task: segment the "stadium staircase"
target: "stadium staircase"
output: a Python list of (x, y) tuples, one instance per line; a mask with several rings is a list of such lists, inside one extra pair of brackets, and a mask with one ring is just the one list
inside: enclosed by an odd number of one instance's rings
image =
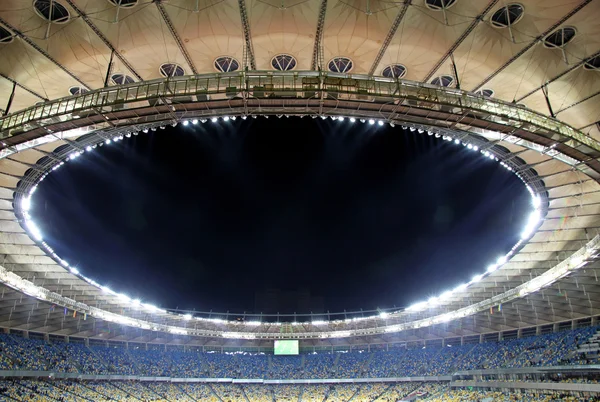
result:
[(134, 395), (130, 392), (124, 388), (117, 386), (118, 382), (114, 382), (109, 385), (111, 385), (124, 393), (128, 395), (128, 397), (142, 401), (142, 400), (135, 395)]
[(91, 387), (88, 386), (85, 382), (81, 382), (81, 385), (86, 388), (93, 394), (97, 394), (99, 395), (103, 398), (110, 400), (115, 399), (110, 396), (95, 390)]
[[(78, 400), (82, 400), (89, 401), (93, 402), (94, 400), (78, 394), (72, 391), (65, 387), (61, 387), (62, 383), (63, 382), (48, 382), (50, 385), (58, 389), (63, 393), (66, 393), (74, 396), (74, 399)], [(69, 398), (65, 398), (65, 400), (69, 400)]]
[(600, 351), (600, 328), (595, 334), (590, 337), (587, 341), (579, 345), (577, 349), (577, 353), (582, 354), (589, 355), (593, 355), (597, 356)]
[(212, 395), (218, 399), (219, 401), (224, 402), (225, 402), (218, 394), (215, 390), (210, 383), (207, 383), (208, 386), (210, 390)]
[(337, 353), (333, 364), (331, 368), (331, 372), (336, 373), (338, 368), (339, 362), (341, 355), (341, 353)]
[(84, 369), (83, 368), (78, 362), (74, 360), (71, 353), (69, 353), (65, 350), (60, 349), (59, 347), (52, 343), (48, 343), (47, 345), (57, 352), (59, 355), (66, 356), (66, 358), (71, 366), (76, 368), (79, 373), (84, 373)]
[(303, 395), (304, 391), (304, 385), (300, 385), (300, 389), (298, 397), (298, 402), (301, 402), (302, 400)]
[(370, 352), (369, 357), (362, 365), (359, 370), (360, 375), (362, 375), (368, 372), (370, 368), (370, 365), (374, 358), (375, 354), (376, 353), (371, 353)]
[(133, 354), (132, 355), (128, 349), (125, 349), (125, 353), (133, 364), (136, 374), (137, 373), (150, 374), (148, 373), (143, 373), (143, 371), (141, 370), (137, 360), (136, 359)]
[(246, 393), (244, 386), (240, 385), (240, 388), (243, 396), (246, 402), (251, 402)]
[[(192, 397), (189, 393), (185, 392), (187, 391), (179, 385), (177, 383), (177, 388), (179, 388), (180, 392), (186, 396), (186, 397), (192, 401), (196, 401), (196, 399)], [(167, 399), (166, 395), (165, 397), (164, 395), (165, 399)]]
[(88, 346), (88, 349), (94, 356), (96, 358), (110, 371), (115, 371), (112, 365), (108, 364), (108, 362), (102, 358), (103, 357), (92, 348)]
[(451, 366), (450, 372), (459, 371), (459, 369), (464, 361), (469, 361), (466, 359), (471, 357), (470, 356), (474, 351), (477, 344), (472, 344), (470, 348), (458, 357), (454, 359), (455, 363), (452, 368)]

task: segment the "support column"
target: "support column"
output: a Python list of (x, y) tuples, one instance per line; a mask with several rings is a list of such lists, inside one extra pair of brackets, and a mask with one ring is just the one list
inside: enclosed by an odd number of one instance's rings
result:
[(29, 333), (28, 331), (24, 331), (23, 334), (23, 338), (28, 339), (29, 339)]
[(44, 341), (47, 343), (49, 343), (50, 339), (49, 341), (49, 335), (48, 333), (44, 333), (43, 336)]
[(480, 335), (479, 343), (481, 343), (479, 344), (484, 343), (484, 335), (482, 334), (480, 334)]
[(86, 347), (89, 347), (89, 338), (84, 338), (84, 343)]
[(591, 326), (593, 326), (597, 325), (597, 318), (596, 316), (592, 316), (591, 319)]
[(540, 335), (542, 334), (542, 330), (541, 326), (537, 326), (536, 329), (536, 335)]
[(519, 328), (517, 331), (517, 338), (520, 339), (522, 338), (522, 334), (523, 332), (522, 328)]
[(498, 335), (498, 340), (499, 342), (503, 340), (503, 337), (502, 332), (499, 332)]
[(576, 320), (572, 320), (571, 323), (571, 329), (573, 330), (577, 329), (577, 322)]
[(67, 334), (64, 339), (65, 343), (70, 343), (70, 338)]
[(554, 323), (553, 326), (553, 332), (558, 332), (559, 330), (559, 325), (558, 323)]
[(4, 115), (8, 115), (13, 101), (16, 89), (16, 85), (17, 85), (16, 81), (13, 82), (13, 87), (10, 95), (8, 101), (7, 105), (5, 109)]
[(461, 346), (464, 346), (464, 336), (461, 336), (460, 341)]

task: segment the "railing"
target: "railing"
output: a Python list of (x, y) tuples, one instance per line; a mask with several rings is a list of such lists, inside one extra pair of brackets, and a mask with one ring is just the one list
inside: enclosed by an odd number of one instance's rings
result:
[(236, 98), (259, 101), (263, 99), (302, 99), (322, 102), (325, 98), (357, 102), (375, 102), (380, 103), (417, 101), (407, 106), (425, 109), (438, 110), (446, 105), (452, 113), (463, 115), (473, 113), (476, 118), (540, 134), (552, 140), (555, 133), (600, 152), (600, 143), (589, 136), (558, 120), (517, 105), (476, 95), (464, 91), (410, 81), (365, 76), (309, 71), (287, 72), (256, 72), (225, 73), (178, 77), (141, 82), (96, 90), (84, 94), (51, 101), (13, 113), (0, 119), (0, 138), (4, 139), (35, 128), (51, 125), (57, 117), (62, 122), (79, 119), (85, 115), (84, 111), (91, 111), (97, 115), (131, 109), (170, 104), (174, 111), (178, 106), (196, 102), (215, 101), (226, 101)]
[(208, 383), (269, 384), (273, 385), (278, 384), (348, 384), (371, 383), (375, 382), (382, 383), (423, 382), (448, 382), (452, 380), (452, 376), (395, 377), (341, 379), (337, 378), (323, 379), (283, 379), (279, 380), (275, 379), (249, 378), (215, 378), (193, 377), (166, 377), (112, 374), (92, 374), (70, 373), (47, 371), (17, 370), (0, 370), (0, 378), (24, 378), (78, 380), (95, 380), (157, 382), (190, 383)]

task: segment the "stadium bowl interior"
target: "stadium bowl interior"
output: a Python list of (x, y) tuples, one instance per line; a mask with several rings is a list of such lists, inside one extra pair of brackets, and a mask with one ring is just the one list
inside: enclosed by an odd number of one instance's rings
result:
[[(46, 395), (68, 392), (77, 400), (106, 398), (114, 392), (168, 400), (292, 400), (348, 400), (397, 400), (420, 392), (430, 396), (446, 392), (454, 398), (496, 398), (492, 391), (463, 390), (458, 381), (476, 381), (474, 376), (455, 374), (472, 370), (494, 370), (582, 363), (577, 350), (591, 347), (600, 310), (598, 267), (600, 208), (600, 95), (600, 1), (588, 0), (502, 2), (497, 0), (409, 0), (393, 3), (376, 0), (34, 0), (4, 0), (0, 6), (0, 214), (0, 327), (4, 328), (1, 363), (5, 371), (52, 372), (65, 380), (56, 386), (25, 379), (10, 384), (13, 399), (31, 390)], [(77, 272), (49, 248), (28, 212), (37, 184), (65, 163), (108, 142), (178, 124), (223, 124), (231, 118), (261, 118), (272, 115), (342, 119), (349, 123), (394, 125), (449, 140), (497, 161), (520, 177), (532, 196), (532, 221), (513, 250), (464, 286), (404, 309), (377, 312), (267, 317), (262, 316), (168, 311), (127, 298)], [(303, 386), (295, 383), (267, 388), (255, 384), (230, 386), (208, 383), (171, 385), (158, 382), (114, 384), (90, 382), (82, 390), (75, 378), (94, 380), (108, 374), (125, 376), (297, 379), (310, 378), (408, 378), (412, 381)], [(274, 340), (299, 340), (301, 353), (323, 352), (280, 360), (271, 356)]]

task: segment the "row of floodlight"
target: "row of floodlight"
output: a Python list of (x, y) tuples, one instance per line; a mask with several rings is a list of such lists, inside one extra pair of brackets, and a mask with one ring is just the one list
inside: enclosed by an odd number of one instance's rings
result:
[[(415, 312), (439, 306), (455, 294), (464, 291), (471, 285), (479, 282), (487, 275), (495, 271), (507, 262), (521, 245), (535, 232), (542, 218), (540, 208), (541, 201), (539, 197), (527, 183), (524, 177), (520, 173), (489, 150), (481, 148), (477, 145), (465, 140), (418, 127), (402, 126), (403, 129), (439, 138), (457, 145), (461, 145), (472, 151), (479, 152), (485, 157), (491, 160), (499, 161), (501, 166), (514, 173), (524, 182), (532, 198), (532, 204), (534, 208), (529, 217), (519, 240), (507, 254), (498, 258), (496, 262), (488, 267), (484, 273), (475, 276), (469, 281), (428, 300), (414, 304), (404, 311)], [(108, 294), (116, 296), (122, 301), (137, 309), (142, 308), (155, 313), (164, 313), (168, 311), (121, 294), (86, 277), (60, 257), (54, 251), (44, 240), (41, 232), (30, 216), (31, 198), (39, 183), (45, 179), (49, 174), (63, 166), (66, 162), (76, 159), (83, 154), (84, 150), (77, 150), (70, 153), (64, 160), (57, 163), (40, 177), (37, 183), (30, 189), (29, 194), (21, 199), (21, 207), (25, 220), (25, 225), (30, 233), (46, 250), (53, 258), (72, 273)], [(314, 325), (325, 325), (331, 322), (341, 322), (348, 323), (376, 318), (386, 319), (403, 312), (397, 311), (393, 313), (381, 312), (378, 316), (356, 317), (331, 321), (317, 320), (310, 322)], [(107, 138), (102, 142), (86, 146), (85, 151), (90, 152), (98, 146), (107, 145), (138, 134), (140, 130), (133, 130)], [(381, 126), (385, 124), (384, 120), (380, 120), (338, 116), (330, 116), (331, 119), (342, 122), (347, 120), (351, 123), (358, 122)], [(195, 319), (217, 323), (230, 323), (226, 319), (195, 317), (190, 314), (181, 314), (171, 313), (185, 320)], [(180, 121), (185, 126), (206, 123), (208, 119), (203, 118)], [(156, 126), (140, 129), (143, 133), (157, 130)], [(244, 325), (261, 325), (260, 321), (245, 321)], [(222, 121), (236, 120), (236, 116), (222, 116)], [(219, 121), (219, 117), (213, 117), (209, 120), (214, 123)], [(389, 122), (390, 126), (395, 127), (395, 122)], [(295, 322), (291, 325), (307, 324)], [(172, 122), (174, 128), (179, 122)], [(158, 127), (165, 130), (164, 124)], [(274, 326), (282, 323), (269, 323)], [(319, 116), (324, 120), (328, 116)], [(246, 119), (247, 115), (240, 118)], [(319, 117), (313, 114), (313, 118)], [(240, 324), (235, 320), (233, 323)]]

